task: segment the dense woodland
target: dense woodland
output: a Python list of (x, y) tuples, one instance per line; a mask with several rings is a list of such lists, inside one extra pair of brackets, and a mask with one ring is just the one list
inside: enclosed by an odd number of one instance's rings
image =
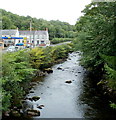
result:
[(21, 16), (14, 14), (10, 12), (8, 12), (2, 9), (0, 9), (2, 12), (2, 28), (5, 29), (16, 29), (18, 26), (19, 30), (29, 30), (30, 28), (30, 22), (32, 22), (32, 30), (45, 30), (45, 28), (48, 28), (50, 37), (50, 40), (54, 38), (73, 38), (75, 34), (75, 27), (74, 25), (70, 25), (70, 24), (66, 22), (62, 22), (58, 20), (55, 21), (55, 20), (48, 21), (41, 18), (40, 19), (34, 18), (33, 18), (30, 16), (24, 17), (26, 16)]
[[(98, 84), (98, 85), (105, 84), (105, 89), (109, 91), (111, 94), (112, 92), (114, 93), (114, 97), (116, 98), (116, 2), (100, 2), (98, 3), (92, 3), (90, 4), (83, 10), (84, 16), (80, 17), (76, 24), (76, 28), (78, 33), (77, 38), (74, 42), (75, 46), (75, 48), (82, 51), (83, 52), (83, 56), (81, 60), (81, 64), (88, 69), (88, 70), (93, 72), (96, 77), (102, 76), (101, 80)], [(116, 106), (115, 104), (111, 104), (111, 106), (116, 108)], [(115, 100), (113, 101), (116, 102)]]

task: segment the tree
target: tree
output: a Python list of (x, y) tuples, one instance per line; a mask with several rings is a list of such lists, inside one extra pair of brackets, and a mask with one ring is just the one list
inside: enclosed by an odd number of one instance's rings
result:
[(46, 30), (44, 29), (48, 28), (50, 37), (50, 41), (51, 40), (56, 37), (59, 38), (70, 37), (74, 37), (73, 34), (74, 30), (75, 32), (75, 28), (74, 26), (69, 24), (70, 23), (62, 22), (58, 20), (55, 21), (55, 20), (48, 21), (41, 18), (40, 19), (34, 18), (30, 17), (32, 16), (28, 16), (26, 17), (17, 15), (10, 12), (8, 12), (4, 10), (2, 10), (3, 20), (3, 29), (14, 29), (18, 27), (20, 31), (21, 30), (29, 30), (30, 25), (30, 21), (32, 21), (32, 30)]
[(10, 19), (6, 16), (3, 16), (2, 19), (2, 28), (5, 29), (15, 29), (16, 28), (12, 23)]
[[(116, 16), (115, 14), (116, 2), (99, 2), (97, 3), (92, 3), (86, 6), (87, 7), (83, 10), (84, 16), (80, 17), (76, 24), (76, 28), (78, 31), (77, 36), (77, 40), (74, 41), (75, 45), (76, 43), (75, 47), (77, 47), (83, 52), (83, 56), (81, 60), (81, 64), (82, 64), (89, 70), (90, 70), (95, 73), (100, 74), (100, 76), (104, 76), (104, 84), (108, 83), (107, 84), (107, 86), (111, 89), (109, 90), (115, 91), (116, 89), (116, 62), (115, 64), (116, 58), (116, 35), (115, 37), (116, 31)], [(115, 108), (116, 105), (114, 100), (111, 105), (111, 107)]]

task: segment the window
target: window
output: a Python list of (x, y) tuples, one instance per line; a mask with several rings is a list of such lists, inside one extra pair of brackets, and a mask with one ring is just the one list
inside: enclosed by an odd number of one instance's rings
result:
[(8, 41), (8, 43), (13, 43), (10, 41)]
[(44, 41), (41, 41), (41, 44), (44, 44)]

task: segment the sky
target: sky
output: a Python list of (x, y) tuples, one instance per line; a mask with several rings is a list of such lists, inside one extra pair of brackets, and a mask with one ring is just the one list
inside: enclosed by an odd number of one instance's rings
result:
[(79, 17), (82, 16), (81, 10), (82, 11), (85, 7), (85, 5), (89, 5), (87, 4), (91, 3), (91, 0), (1, 0), (0, 4), (0, 8), (5, 9), (7, 11), (9, 11), (15, 14), (22, 15), (20, 16), (25, 16), (30, 15), (28, 16), (39, 18), (37, 19), (42, 18), (49, 21), (50, 20), (59, 20), (61, 21), (71, 23), (69, 24), (74, 25)]

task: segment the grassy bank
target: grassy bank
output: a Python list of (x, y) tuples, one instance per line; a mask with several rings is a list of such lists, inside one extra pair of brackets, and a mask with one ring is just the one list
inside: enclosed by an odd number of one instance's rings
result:
[[(7, 111), (15, 106), (17, 107), (21, 107), (20, 102), (24, 97), (26, 93), (26, 92), (31, 86), (30, 87), (30, 82), (31, 82), (33, 77), (35, 76), (37, 71), (41, 71), (45, 69), (46, 68), (51, 67), (51, 66), (59, 61), (67, 58), (69, 52), (73, 50), (72, 49), (71, 45), (67, 44), (69, 45), (64, 45), (52, 47), (40, 48), (36, 48), (29, 50), (27, 49), (16, 52), (3, 54), (2, 63), (2, 71), (1, 71), (3, 76), (0, 81), (2, 81), (2, 108), (3, 112)], [(28, 86), (28, 88), (26, 87), (24, 86)]]

